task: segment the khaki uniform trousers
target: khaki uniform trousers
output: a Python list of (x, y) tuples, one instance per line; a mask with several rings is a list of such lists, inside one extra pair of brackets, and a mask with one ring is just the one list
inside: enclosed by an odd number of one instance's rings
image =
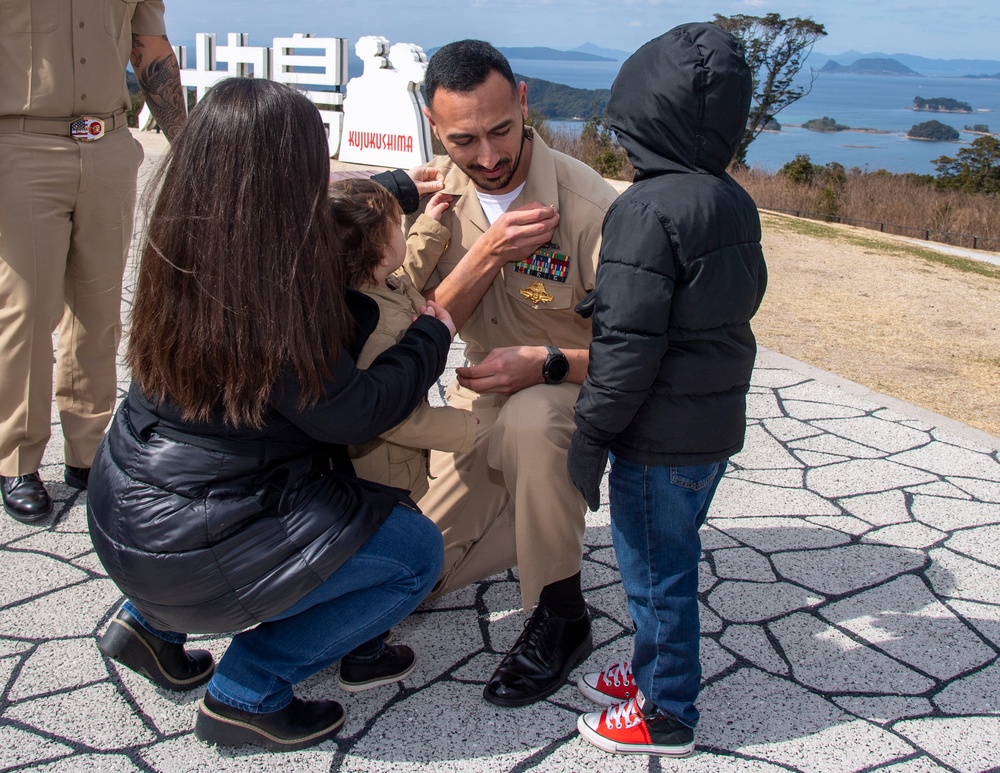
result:
[(38, 471), (50, 433), (53, 380), (52, 332), (59, 327), (55, 375), (56, 398), (63, 433), (65, 463), (89, 468), (114, 408), (117, 396), (116, 357), (120, 337), (122, 279), (133, 226), (137, 170), (142, 158), (141, 148), (124, 127), (94, 142), (80, 143), (68, 137), (23, 133), (0, 133), (0, 418), (0, 475), (13, 476)]
[(453, 382), (447, 390), (448, 404), (473, 411), (481, 424), (471, 452), (454, 454), (432, 451), (430, 462), (430, 491), (418, 502), (421, 508), (438, 526), (444, 536), (445, 556), (442, 575), (429, 598), (435, 598), (517, 565), (519, 576), (523, 609), (533, 607), (543, 586), (580, 572), (585, 526), (585, 502), (567, 474), (567, 454), (574, 427), (574, 407), (580, 388), (579, 384), (535, 385), (510, 396), (480, 395)]

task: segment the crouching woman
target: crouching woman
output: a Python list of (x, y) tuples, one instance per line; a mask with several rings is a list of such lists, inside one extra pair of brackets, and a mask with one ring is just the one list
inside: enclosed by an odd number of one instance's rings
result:
[[(143, 248), (126, 349), (133, 382), (101, 447), (89, 480), (88, 522), (99, 559), (128, 600), (100, 642), (103, 652), (169, 688), (189, 689), (209, 681), (194, 730), (203, 741), (232, 745), (251, 743), (274, 749), (298, 749), (328, 739), (344, 721), (343, 707), (331, 700), (305, 701), (294, 696), (292, 686), (357, 649), (363, 661), (399, 669), (406, 653), (383, 644), (381, 634), (410, 614), (437, 579), (442, 563), (442, 536), (402, 492), (356, 479), (344, 446), (369, 441), (409, 416), (442, 370), (454, 329), (446, 312), (430, 304), (401, 339), (366, 370), (357, 370), (354, 360), (378, 319), (375, 303), (345, 287), (336, 226), (328, 207), (329, 162), (324, 127), (313, 103), (290, 88), (266, 80), (232, 79), (221, 83), (195, 108), (169, 152)], [(184, 650), (185, 633), (237, 632), (216, 668), (209, 652)]]

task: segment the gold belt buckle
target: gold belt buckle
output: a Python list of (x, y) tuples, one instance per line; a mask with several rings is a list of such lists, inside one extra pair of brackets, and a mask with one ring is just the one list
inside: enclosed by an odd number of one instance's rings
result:
[(104, 120), (95, 117), (85, 116), (81, 116), (70, 123), (70, 134), (73, 139), (82, 142), (90, 142), (95, 141), (101, 138), (105, 135), (105, 125)]

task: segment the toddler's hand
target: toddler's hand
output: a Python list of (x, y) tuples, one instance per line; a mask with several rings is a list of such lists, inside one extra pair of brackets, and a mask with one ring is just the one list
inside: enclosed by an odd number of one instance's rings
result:
[(454, 198), (453, 194), (437, 193), (432, 196), (423, 213), (440, 223), (444, 213), (447, 210)]

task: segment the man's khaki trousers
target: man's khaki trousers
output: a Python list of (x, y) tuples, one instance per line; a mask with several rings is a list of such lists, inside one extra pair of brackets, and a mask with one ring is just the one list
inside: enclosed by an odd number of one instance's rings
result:
[(50, 434), (53, 379), (52, 332), (59, 326), (55, 371), (56, 398), (64, 439), (65, 463), (89, 468), (116, 403), (116, 356), (121, 330), (121, 293), (125, 262), (132, 232), (137, 172), (143, 151), (125, 127), (87, 144), (65, 137), (24, 133), (0, 133), (0, 475), (23, 475), (38, 470)]
[(445, 544), (444, 569), (431, 599), (517, 565), (524, 610), (533, 606), (543, 586), (580, 572), (583, 548), (585, 502), (568, 476), (567, 453), (574, 428), (573, 411), (580, 387), (574, 384), (532, 386), (509, 397), (480, 395), (453, 382), (448, 389), (448, 404), (473, 411), (479, 420), (478, 434), (473, 450), (463, 455), (431, 451), (429, 492), (419, 501), (420, 507), (441, 529)]

